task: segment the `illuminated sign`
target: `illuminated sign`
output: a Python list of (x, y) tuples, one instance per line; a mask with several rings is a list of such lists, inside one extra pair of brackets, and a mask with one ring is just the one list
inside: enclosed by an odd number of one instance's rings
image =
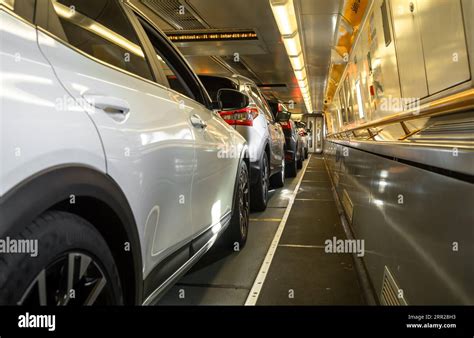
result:
[(215, 32), (211, 31), (201, 32), (167, 32), (167, 35), (170, 40), (174, 42), (193, 42), (216, 41), (225, 41), (248, 40), (258, 40), (257, 33), (251, 30), (245, 31), (221, 31)]

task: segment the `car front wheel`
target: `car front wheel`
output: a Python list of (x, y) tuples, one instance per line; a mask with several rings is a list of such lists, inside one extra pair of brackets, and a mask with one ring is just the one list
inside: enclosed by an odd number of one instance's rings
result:
[(0, 305), (53, 305), (57, 306), (74, 305), (123, 305), (123, 298), (119, 276), (111, 253), (106, 242), (98, 231), (86, 220), (74, 214), (58, 211), (48, 211), (36, 219), (28, 226), (20, 230), (18, 235), (11, 235), (12, 238), (33, 240), (37, 242), (37, 255), (32, 252), (28, 253), (4, 255), (0, 263)]
[(260, 165), (259, 176), (256, 184), (251, 187), (251, 206), (252, 210), (257, 211), (264, 211), (267, 206), (269, 186), (269, 180), (270, 170), (268, 161), (267, 154), (264, 152), (260, 161)]
[(285, 166), (286, 168), (285, 162), (285, 158), (283, 158), (281, 164), (281, 169), (279, 173), (273, 175), (270, 179), (271, 186), (274, 188), (280, 188), (284, 186), (285, 176)]
[(236, 186), (236, 190), (234, 193), (234, 201), (232, 217), (230, 223), (223, 236), (222, 242), (226, 247), (235, 248), (237, 243), (240, 248), (244, 247), (247, 240), (249, 223), (250, 196), (249, 195), (249, 177), (247, 165), (243, 160), (240, 165)]

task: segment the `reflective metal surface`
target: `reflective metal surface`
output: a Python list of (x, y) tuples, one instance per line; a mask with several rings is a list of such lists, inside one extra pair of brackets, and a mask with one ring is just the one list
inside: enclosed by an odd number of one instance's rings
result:
[(353, 205), (352, 228), (357, 238), (365, 240), (366, 255), (363, 259), (368, 270), (377, 295), (381, 294), (385, 266), (388, 267), (408, 304), (472, 304), (474, 300), (474, 272), (472, 265), (474, 234), (472, 224), (474, 217), (474, 192), (472, 184), (355, 149), (325, 142), (325, 159), (340, 199), (347, 194)]
[(397, 49), (397, 55), (402, 95), (404, 97), (422, 98), (428, 95), (428, 91), (426, 79), (422, 41), (420, 31), (420, 26), (418, 12), (418, 6), (414, 7), (413, 12), (409, 4), (414, 2), (410, 0), (391, 0), (391, 6), (393, 21), (393, 29), (395, 41)]
[[(436, 0), (418, 0), (420, 20), (420, 25), (423, 47), (428, 88), (430, 94), (432, 94), (470, 79), (470, 75), (466, 45), (466, 39), (462, 14), (461, 2), (458, 0), (454, 1)], [(447, 43), (440, 43), (442, 41)]]

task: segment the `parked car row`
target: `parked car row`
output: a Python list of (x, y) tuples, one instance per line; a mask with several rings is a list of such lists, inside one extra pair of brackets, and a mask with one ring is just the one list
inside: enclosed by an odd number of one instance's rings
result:
[(304, 143), (302, 136), (297, 130), (296, 123), (291, 118), (291, 114), (286, 107), (280, 100), (270, 99), (268, 102), (276, 119), (281, 125), (284, 131), (286, 147), (285, 149), (286, 171), (288, 177), (295, 177), (297, 174), (297, 170), (302, 168), (302, 164), (305, 158)]
[(100, 0), (93, 1), (59, 0), (16, 0), (8, 7), (0, 6), (2, 99), (0, 113), (2, 125), (0, 188), (0, 238), (24, 243), (24, 252), (3, 254), (0, 263), (0, 304), (39, 305), (112, 304), (152, 304), (182, 275), (218, 241), (228, 248), (243, 248), (247, 239), (250, 209), (265, 210), (270, 187), (283, 187), (286, 173), (293, 177), (304, 158), (303, 142), (297, 138), (296, 127), (285, 107), (275, 115), (255, 83), (244, 77), (197, 76), (180, 53), (150, 18), (131, 2)]
[(311, 142), (311, 130), (307, 128), (306, 123), (299, 121), (296, 122), (296, 127), (298, 131), (298, 134), (301, 136), (303, 145), (305, 159), (309, 158), (308, 157), (309, 151), (309, 145)]

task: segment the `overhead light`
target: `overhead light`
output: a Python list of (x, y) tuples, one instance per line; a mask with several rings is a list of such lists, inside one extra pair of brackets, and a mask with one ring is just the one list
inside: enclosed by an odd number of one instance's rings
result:
[(294, 9), (293, 0), (271, 0), (270, 2), (273, 13), (276, 19), (277, 24), (281, 35), (290, 35), (297, 31), (297, 24), (296, 17)]
[(309, 94), (309, 89), (306, 87), (300, 87), (300, 90), (303, 96), (308, 96)]
[(303, 67), (303, 69), (295, 71), (294, 72), (297, 80), (299, 81), (303, 81), (307, 77), (306, 75), (306, 71)]
[(311, 114), (312, 110), (311, 96), (309, 92), (309, 87), (307, 77), (305, 61), (298, 29), (298, 25), (293, 0), (269, 0), (279, 31), (291, 64), (305, 103), (306, 109)]
[(285, 46), (287, 53), (290, 57), (292, 56), (296, 56), (300, 54), (301, 54), (302, 50), (298, 33), (297, 33), (290, 37), (283, 37), (283, 42)]
[(292, 65), (294, 70), (302, 70), (300, 69), (304, 68), (304, 61), (302, 55), (302, 54), (299, 55), (294, 57), (290, 57), (290, 61)]

